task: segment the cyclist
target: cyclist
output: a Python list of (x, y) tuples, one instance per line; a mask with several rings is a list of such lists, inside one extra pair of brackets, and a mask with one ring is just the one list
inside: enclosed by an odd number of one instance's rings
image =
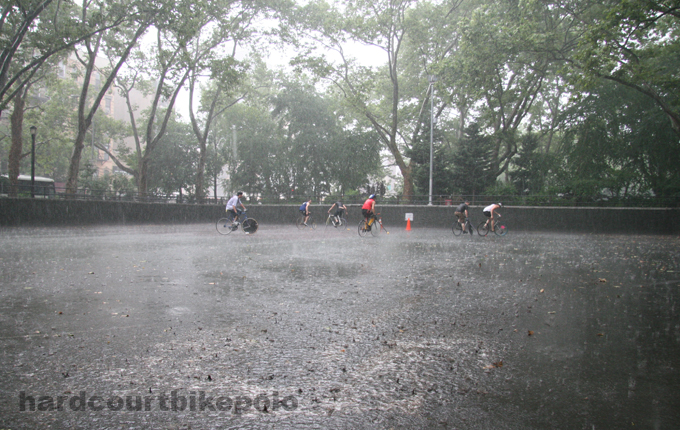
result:
[(307, 222), (310, 214), (309, 207), (311, 204), (312, 199), (309, 199), (309, 200), (303, 203), (299, 208), (301, 215), (305, 217), (304, 218), (303, 225), (307, 226)]
[(463, 235), (467, 233), (466, 229), (467, 225), (466, 220), (469, 216), (468, 211), (470, 202), (466, 200), (457, 207), (454, 215), (458, 218), (458, 222), (462, 225)]
[(237, 194), (230, 198), (227, 203), (226, 208), (226, 212), (232, 215), (234, 226), (238, 226), (239, 222), (238, 220), (239, 212), (236, 208), (240, 205), (244, 212), (246, 209), (240, 200), (243, 195), (243, 191), (238, 191)]
[(375, 203), (376, 195), (372, 193), (364, 203), (362, 207), (362, 213), (366, 220), (366, 226), (370, 226), (370, 218), (374, 217), (375, 211)]
[(341, 202), (340, 201), (336, 201), (331, 207), (328, 211), (328, 214), (331, 214), (331, 212), (335, 207), (335, 211), (333, 215), (334, 217), (333, 223), (336, 228), (338, 226), (336, 225), (340, 222), (340, 218), (344, 213), (347, 209), (345, 205)]
[(492, 204), (488, 206), (483, 209), (483, 214), (489, 219), (485, 225), (489, 223), (490, 220), (491, 222), (491, 231), (495, 231), (495, 226), (494, 215), (498, 215), (498, 217), (502, 216), (496, 211), (500, 208), (502, 208), (502, 203), (498, 203), (496, 204)]

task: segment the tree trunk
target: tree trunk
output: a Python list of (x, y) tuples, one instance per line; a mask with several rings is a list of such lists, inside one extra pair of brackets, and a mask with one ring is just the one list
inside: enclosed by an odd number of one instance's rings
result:
[(403, 193), (407, 202), (411, 202), (415, 193), (414, 188), (411, 165), (410, 165), (404, 170), (400, 170), (403, 176), (404, 182), (403, 189)]
[(148, 173), (149, 159), (145, 156), (140, 160), (139, 169), (139, 175), (138, 188), (140, 196), (145, 198), (147, 197), (148, 177)]
[(66, 193), (72, 195), (77, 193), (79, 166), (84, 146), (85, 133), (89, 125), (84, 123), (80, 122), (81, 129), (77, 135), (74, 145), (74, 150), (71, 159), (68, 172), (68, 178), (66, 186)]
[(8, 167), (8, 174), (10, 182), (10, 189), (8, 195), (15, 198), (17, 194), (18, 177), (20, 173), (20, 165), (23, 143), (22, 139), (23, 127), (23, 119), (26, 93), (23, 90), (18, 92), (14, 98), (14, 110), (10, 118), (11, 124), (11, 146), (9, 154)]
[(205, 198), (204, 179), (204, 174), (207, 154), (206, 143), (206, 139), (205, 137), (199, 140), (199, 159), (196, 178), (196, 196), (198, 202), (203, 202)]

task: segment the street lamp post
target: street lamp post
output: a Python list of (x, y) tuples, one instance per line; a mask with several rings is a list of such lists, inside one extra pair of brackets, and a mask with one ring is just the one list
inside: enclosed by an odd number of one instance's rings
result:
[(430, 160), (429, 183), (429, 201), (428, 205), (432, 205), (433, 195), (433, 126), (434, 122), (433, 111), (433, 94), (434, 84), (439, 79), (434, 75), (429, 75), (429, 81), (431, 105), (431, 112), (430, 145)]
[[(214, 188), (214, 195), (215, 203), (217, 203), (217, 170), (216, 165), (213, 170)], [(215, 136), (215, 132), (213, 130), (212, 138), (213, 136), (213, 141), (215, 153), (214, 152), (213, 160), (216, 162), (218, 158), (217, 153), (217, 140)]]
[(35, 139), (37, 131), (37, 126), (30, 126), (30, 132), (32, 140), (31, 161), (31, 197), (35, 199)]

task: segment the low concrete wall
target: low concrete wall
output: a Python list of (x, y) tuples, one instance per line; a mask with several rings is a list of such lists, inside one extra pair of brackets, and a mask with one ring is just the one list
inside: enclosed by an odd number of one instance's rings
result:
[[(87, 225), (96, 224), (183, 223), (213, 222), (225, 214), (224, 206), (109, 201), (49, 200), (18, 198), (0, 198), (0, 226), (11, 226)], [(505, 207), (500, 211), (503, 221), (510, 231), (572, 231), (618, 233), (680, 234), (680, 224), (675, 221), (676, 209), (618, 208), (515, 207)], [(455, 206), (437, 206), (377, 205), (386, 229), (397, 231), (406, 228), (405, 213), (413, 213), (412, 228), (431, 227), (451, 227), (454, 217)], [(299, 213), (296, 205), (287, 206), (271, 205), (248, 205), (248, 215), (256, 219), (262, 224), (293, 224)], [(311, 209), (319, 225), (323, 224), (329, 206), (312, 205)], [(360, 206), (349, 206), (348, 223), (352, 226), (357, 225), (361, 217)], [(476, 225), (485, 219), (480, 207), (471, 207), (471, 221)]]

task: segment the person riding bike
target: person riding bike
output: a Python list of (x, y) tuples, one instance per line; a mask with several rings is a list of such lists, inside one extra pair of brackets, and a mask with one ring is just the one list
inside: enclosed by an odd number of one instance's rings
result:
[(470, 205), (469, 201), (465, 201), (459, 205), (455, 210), (454, 214), (458, 219), (458, 221), (462, 226), (463, 235), (467, 233), (466, 229), (467, 225), (466, 220), (469, 216), (468, 211)]
[(227, 213), (232, 215), (234, 225), (238, 226), (239, 222), (237, 217), (240, 215), (241, 211), (236, 208), (240, 205), (244, 212), (246, 209), (240, 200), (243, 195), (243, 191), (238, 191), (237, 194), (230, 198), (227, 203), (226, 208)]
[(500, 208), (502, 208), (502, 203), (498, 203), (496, 204), (492, 204), (488, 206), (483, 209), (483, 213), (488, 219), (486, 224), (490, 223), (491, 221), (491, 231), (495, 231), (495, 224), (494, 215), (501, 216), (497, 211)]
[(331, 214), (331, 211), (335, 208), (333, 223), (335, 227), (340, 222), (340, 218), (344, 213), (347, 209), (345, 205), (342, 202), (338, 201), (331, 206), (332, 207), (328, 210), (328, 214)]
[(362, 206), (362, 213), (365, 218), (366, 222), (366, 226), (370, 226), (371, 222), (370, 220), (375, 217), (375, 203), (376, 195), (372, 193), (367, 200), (366, 200)]
[(302, 216), (304, 216), (303, 225), (307, 226), (307, 222), (310, 215), (309, 207), (310, 207), (312, 201), (310, 198), (309, 200), (303, 203), (299, 208), (299, 210)]

